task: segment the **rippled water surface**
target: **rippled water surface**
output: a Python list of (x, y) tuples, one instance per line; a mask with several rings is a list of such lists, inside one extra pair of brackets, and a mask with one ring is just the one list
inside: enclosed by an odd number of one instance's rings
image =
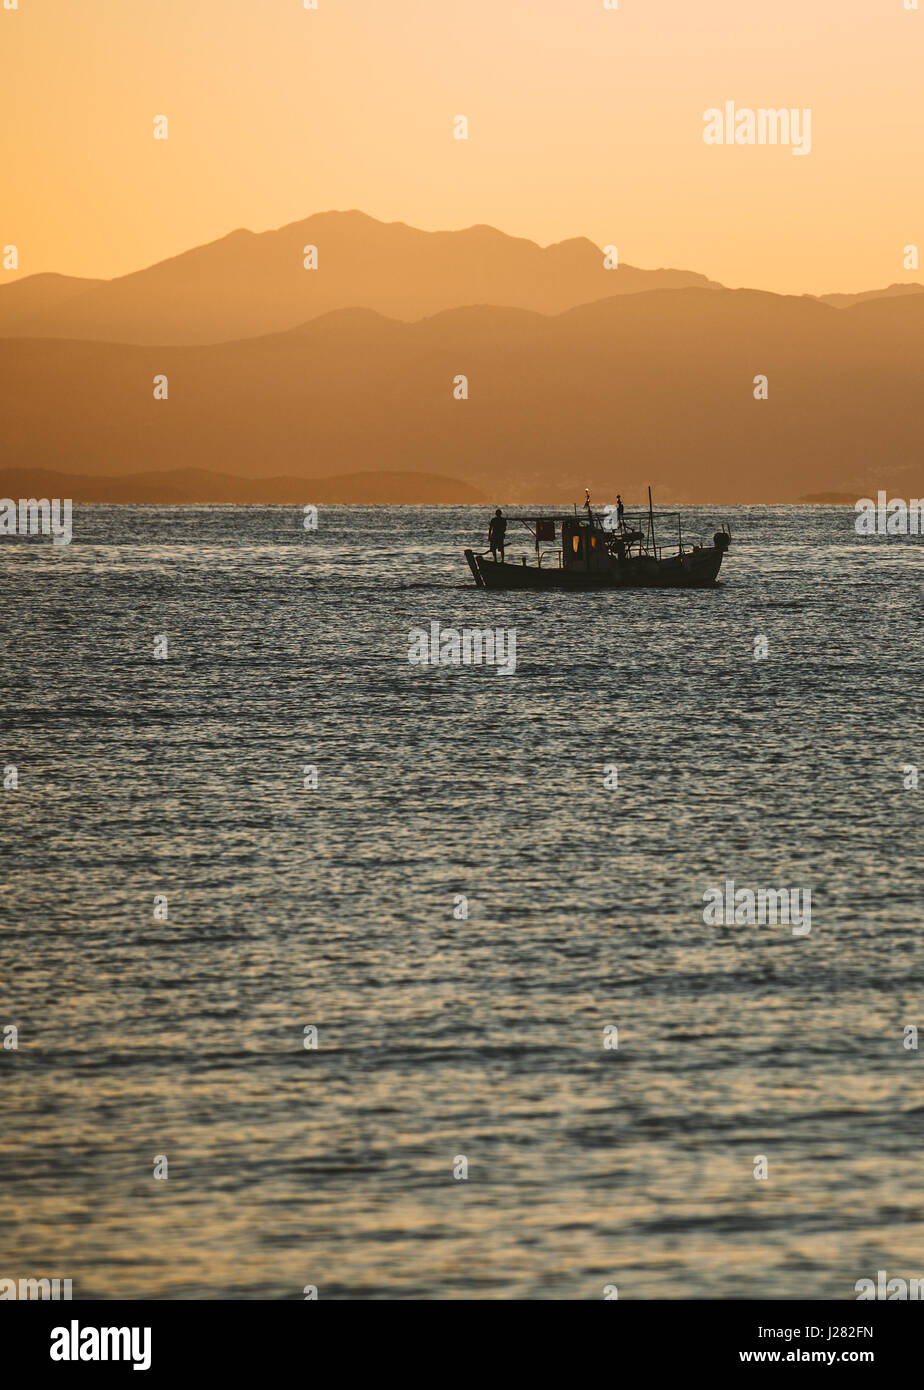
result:
[[(861, 1276), (924, 1277), (924, 1092), (919, 1053), (902, 1045), (906, 1025), (924, 1026), (921, 792), (903, 787), (905, 765), (922, 764), (922, 540), (857, 538), (850, 508), (743, 508), (684, 513), (686, 534), (729, 520), (735, 538), (715, 591), (488, 595), (473, 588), (460, 551), (483, 544), (486, 512), (463, 508), (325, 508), (313, 534), (293, 508), (76, 507), (74, 543), (2, 541), (2, 765), (16, 764), (20, 786), (0, 792), (3, 847), (0, 1024), (19, 1027), (19, 1051), (0, 1051), (0, 1276), (71, 1276), (76, 1296), (299, 1298), (310, 1283), (325, 1297), (596, 1298), (613, 1282), (622, 1298), (851, 1298)], [(517, 670), (409, 665), (408, 632), (431, 623), (517, 629)], [(705, 925), (703, 891), (731, 878), (738, 886), (811, 889), (812, 928)], [(167, 1155), (168, 1181), (153, 1179), (155, 1155)], [(167, 634), (168, 660), (153, 659), (156, 635)], [(168, 897), (168, 921), (154, 920), (157, 894)], [(318, 1049), (303, 1047), (305, 1025), (318, 1027)], [(618, 1027), (618, 1049), (603, 1047), (606, 1026)], [(605, 765), (618, 767), (618, 788), (604, 787)]]

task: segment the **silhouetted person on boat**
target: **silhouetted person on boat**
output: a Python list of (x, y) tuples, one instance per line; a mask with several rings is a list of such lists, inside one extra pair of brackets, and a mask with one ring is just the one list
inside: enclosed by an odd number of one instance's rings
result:
[(505, 537), (507, 523), (499, 507), (489, 523), (488, 540), (494, 561), (497, 562), (497, 553), (499, 550), (501, 562), (504, 563)]
[(624, 508), (621, 497), (618, 493), (617, 495), (617, 519), (618, 527), (620, 530), (624, 529)]

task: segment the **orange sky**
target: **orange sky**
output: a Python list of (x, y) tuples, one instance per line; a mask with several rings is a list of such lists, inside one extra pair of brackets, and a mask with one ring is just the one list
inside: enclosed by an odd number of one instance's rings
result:
[[(924, 9), (906, 12), (903, 0), (624, 0), (613, 13), (599, 0), (319, 0), (316, 12), (293, 0), (25, 0), (10, 12), (0, 0), (0, 245), (18, 245), (21, 275), (46, 270), (105, 277), (127, 272), (245, 226), (259, 232), (330, 208), (359, 208), (376, 217), (436, 230), (484, 222), (543, 243), (578, 235), (618, 246), (621, 260), (645, 267), (668, 265), (696, 270), (727, 283), (790, 292), (855, 291), (924, 276), (902, 268), (903, 246), (924, 240)], [(812, 107), (813, 153), (801, 159), (782, 147), (708, 147), (702, 140), (704, 111), (729, 99), (744, 107)], [(452, 118), (469, 118), (469, 141), (452, 140)], [(170, 118), (167, 142), (152, 139), (156, 114)]]

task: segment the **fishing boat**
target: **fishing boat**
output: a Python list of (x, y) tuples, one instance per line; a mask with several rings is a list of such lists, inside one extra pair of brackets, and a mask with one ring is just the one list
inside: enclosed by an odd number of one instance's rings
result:
[(712, 535), (712, 544), (684, 542), (680, 514), (659, 514), (659, 527), (673, 535), (676, 521), (676, 543), (666, 549), (656, 540), (655, 519), (649, 487), (649, 511), (618, 516), (610, 507), (603, 518), (591, 509), (589, 497), (580, 511), (575, 507), (573, 514), (508, 516), (508, 524), (522, 525), (533, 538), (535, 558), (529, 561), (524, 554), (518, 562), (501, 561), (467, 548), (464, 553), (478, 588), (484, 589), (594, 589), (636, 587), (707, 587), (715, 585), (724, 555), (731, 542), (731, 529), (725, 524)]

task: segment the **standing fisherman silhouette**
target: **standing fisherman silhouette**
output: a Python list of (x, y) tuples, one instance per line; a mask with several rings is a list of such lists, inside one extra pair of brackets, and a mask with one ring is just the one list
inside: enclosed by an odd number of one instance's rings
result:
[(494, 561), (497, 562), (497, 552), (500, 551), (501, 564), (504, 562), (505, 536), (507, 523), (499, 507), (490, 522), (488, 533), (488, 540)]
[(621, 497), (618, 493), (617, 496), (617, 523), (620, 530), (624, 529), (624, 508)]

